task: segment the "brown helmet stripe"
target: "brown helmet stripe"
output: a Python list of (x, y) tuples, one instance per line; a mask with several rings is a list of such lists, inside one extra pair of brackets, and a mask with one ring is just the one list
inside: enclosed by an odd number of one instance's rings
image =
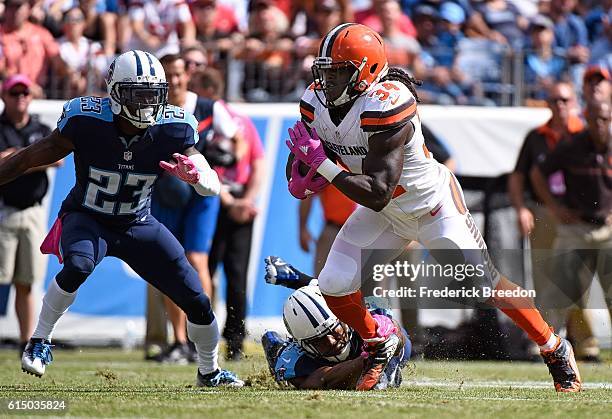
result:
[(342, 31), (345, 28), (349, 26), (356, 25), (353, 23), (344, 23), (331, 30), (321, 44), (319, 52), (319, 57), (331, 57), (331, 53), (334, 42), (337, 37)]

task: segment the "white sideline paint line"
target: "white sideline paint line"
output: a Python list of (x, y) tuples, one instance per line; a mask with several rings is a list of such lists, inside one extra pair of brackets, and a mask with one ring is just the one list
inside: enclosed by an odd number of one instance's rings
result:
[[(439, 400), (448, 400), (463, 401), (476, 400), (499, 401), (514, 401), (527, 402), (542, 403), (542, 400), (538, 398), (514, 397), (494, 397), (468, 396), (440, 395)], [(366, 393), (353, 391), (343, 391), (329, 396), (333, 398), (344, 398), (351, 397), (373, 399), (371, 398), (388, 399), (388, 394), (384, 391), (371, 391)], [(567, 403), (576, 404), (577, 400), (571, 397), (565, 398), (559, 397), (555, 399), (546, 401), (554, 401), (554, 403)], [(421, 404), (429, 400), (418, 399), (418, 393), (413, 394), (416, 398), (407, 400), (408, 403)], [(590, 399), (587, 403), (602, 404), (608, 404), (612, 403), (612, 400), (596, 400)], [(551, 392), (555, 392), (551, 384), (549, 385)], [(324, 397), (328, 394), (322, 393)], [(405, 383), (401, 386), (404, 387)]]
[[(483, 381), (475, 381), (460, 383), (453, 381), (430, 380), (425, 379), (417, 381), (404, 380), (402, 385), (407, 386), (429, 387), (452, 388), (509, 388), (507, 387), (530, 389), (551, 388), (553, 387), (552, 382), (536, 381), (495, 381), (491, 380)], [(612, 383), (600, 382), (588, 382), (583, 384), (583, 388), (588, 389), (605, 389), (612, 390)]]
[(261, 264), (260, 258), (262, 250), (264, 232), (267, 220), (268, 210), (270, 202), (272, 188), (274, 181), (274, 171), (276, 163), (279, 145), (282, 141), (281, 135), (282, 117), (271, 117), (268, 122), (266, 131), (264, 156), (266, 174), (258, 199), (259, 214), (255, 219), (251, 244), (251, 249), (247, 274), (247, 301), (253, 302), (256, 281), (258, 280), (257, 276), (258, 268)]
[[(501, 401), (506, 402), (510, 401), (531, 402), (541, 404), (543, 400), (535, 398), (505, 397), (486, 397), (474, 396), (456, 397), (443, 395), (438, 400), (468, 401), (473, 400), (496, 401)], [(387, 397), (384, 391), (376, 392), (378, 391), (371, 391), (367, 393), (367, 399), (375, 398), (386, 399)], [(340, 396), (334, 395), (334, 397), (364, 397), (364, 395), (357, 392), (351, 392), (347, 391)], [(567, 403), (576, 404), (577, 400), (570, 398), (562, 399), (564, 398), (558, 398), (553, 401), (556, 403)], [(595, 404), (608, 404), (612, 403), (612, 400), (588, 400), (588, 403)], [(415, 399), (407, 400), (408, 403), (421, 404), (429, 401), (417, 398), (416, 398)], [(440, 407), (438, 406), (432, 405), (432, 407)], [(417, 393), (414, 397), (418, 397)]]

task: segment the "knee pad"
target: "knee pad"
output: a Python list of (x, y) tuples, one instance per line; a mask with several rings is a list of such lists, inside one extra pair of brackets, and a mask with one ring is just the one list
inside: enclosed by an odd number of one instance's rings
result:
[(318, 278), (319, 286), (323, 294), (334, 296), (344, 296), (355, 292), (361, 288), (361, 281), (360, 268), (354, 259), (342, 253), (336, 252), (332, 249), (325, 265)]
[(203, 325), (209, 325), (214, 320), (214, 316), (208, 296), (203, 292), (185, 299), (178, 304), (181, 309), (185, 312), (188, 320), (194, 324)]
[(64, 267), (56, 277), (56, 280), (59, 286), (65, 291), (70, 293), (75, 292), (78, 288), (87, 278), (93, 271), (95, 267), (94, 261), (89, 257), (77, 254), (70, 254), (64, 261)]

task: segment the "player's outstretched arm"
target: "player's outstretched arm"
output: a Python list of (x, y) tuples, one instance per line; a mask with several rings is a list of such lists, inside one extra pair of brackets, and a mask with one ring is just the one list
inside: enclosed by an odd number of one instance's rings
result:
[(217, 174), (210, 166), (203, 155), (193, 147), (189, 147), (183, 151), (185, 155), (177, 153), (173, 155), (174, 162), (160, 161), (159, 164), (161, 168), (182, 180), (192, 185), (198, 194), (205, 196), (210, 196), (219, 195), (221, 187), (219, 179)]
[(335, 365), (320, 367), (308, 376), (304, 377), (296, 377), (288, 381), (298, 389), (337, 389), (354, 390), (358, 379), (362, 371), (364, 364), (364, 358), (358, 357), (355, 359), (347, 360)]
[(402, 173), (404, 145), (411, 139), (415, 129), (411, 123), (407, 123), (403, 127), (378, 133), (371, 136), (369, 140), (369, 150), (362, 164), (362, 174), (353, 174), (342, 170), (333, 178), (332, 183), (343, 193), (352, 200), (375, 211), (381, 211), (390, 201)]
[(28, 146), (17, 151), (4, 159), (0, 160), (0, 185), (7, 183), (30, 170), (37, 167), (50, 165), (62, 159), (74, 150), (74, 146), (70, 140), (60, 134), (59, 130), (55, 129), (50, 135), (39, 140)]

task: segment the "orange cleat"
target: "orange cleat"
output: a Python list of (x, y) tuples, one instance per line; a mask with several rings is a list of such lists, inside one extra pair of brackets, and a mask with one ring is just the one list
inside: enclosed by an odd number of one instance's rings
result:
[(393, 356), (401, 350), (403, 343), (397, 333), (397, 326), (390, 318), (380, 315), (373, 315), (374, 318), (377, 323), (377, 331), (378, 337), (366, 340), (364, 352), (361, 356), (367, 356), (363, 371), (357, 382), (356, 389), (360, 391), (369, 391), (378, 383), (381, 376)]
[(556, 347), (550, 351), (540, 352), (547, 366), (552, 377), (557, 392), (580, 392), (582, 386), (580, 374), (576, 362), (572, 345), (565, 339), (559, 337), (559, 341)]

